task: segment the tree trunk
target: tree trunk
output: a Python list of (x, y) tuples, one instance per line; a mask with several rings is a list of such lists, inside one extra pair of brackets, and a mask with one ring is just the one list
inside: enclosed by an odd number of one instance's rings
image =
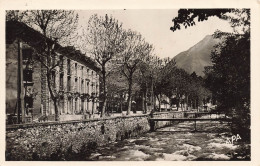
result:
[(155, 112), (156, 110), (156, 97), (157, 96), (153, 95), (153, 101), (154, 105), (153, 105)]
[(145, 88), (144, 101), (144, 107), (145, 109), (144, 108), (146, 114), (147, 112), (147, 85)]
[(104, 114), (106, 110), (107, 99), (106, 92), (107, 94), (106, 89), (106, 76), (105, 65), (106, 64), (102, 65), (102, 73), (103, 87), (103, 105), (101, 111), (101, 117), (104, 117)]
[(53, 93), (53, 91), (51, 85), (51, 78), (50, 71), (47, 71), (47, 83), (48, 87), (51, 97), (52, 100), (54, 104), (55, 116), (55, 121), (59, 121), (59, 113), (57, 103), (57, 98)]
[(188, 100), (188, 96), (187, 94), (186, 101), (186, 110), (188, 110), (189, 104)]
[(104, 114), (106, 109), (107, 99), (105, 97), (103, 104), (101, 113), (101, 117), (104, 117)]
[(144, 95), (145, 97), (143, 90), (142, 93), (142, 109), (143, 113), (147, 113), (145, 111), (145, 100)]
[(121, 98), (120, 107), (120, 113), (124, 112), (123, 111), (123, 106), (122, 108), (123, 102)]
[(154, 96), (153, 83), (153, 78), (151, 78), (151, 106), (152, 112), (155, 112), (154, 101)]
[(127, 115), (129, 115), (131, 111), (131, 95), (130, 97), (129, 95), (128, 99), (127, 103), (128, 102)]
[(182, 99), (181, 104), (182, 111), (184, 111), (185, 108), (184, 103), (185, 105), (184, 100), (184, 99)]
[(132, 92), (132, 74), (130, 73), (128, 82), (129, 84), (128, 94), (128, 98), (127, 102), (128, 104), (127, 115), (129, 115), (131, 110), (131, 106)]
[(176, 100), (177, 108), (177, 112), (179, 109), (179, 98), (177, 94), (176, 96)]
[(158, 104), (159, 109), (158, 107), (159, 110), (157, 111), (161, 112), (161, 94), (160, 94), (156, 96), (158, 100), (159, 106)]
[(159, 101), (158, 99), (159, 103), (159, 112), (161, 112), (161, 93), (159, 96)]
[(57, 99), (55, 97), (53, 100), (55, 112), (55, 121), (59, 121), (59, 115), (57, 103)]
[(194, 104), (196, 110), (197, 106), (196, 108), (197, 105), (196, 98)]

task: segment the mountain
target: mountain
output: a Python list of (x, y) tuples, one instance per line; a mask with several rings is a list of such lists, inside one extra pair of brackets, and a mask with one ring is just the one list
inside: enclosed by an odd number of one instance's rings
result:
[(210, 59), (211, 52), (214, 48), (214, 44), (215, 45), (220, 42), (220, 39), (216, 39), (211, 35), (207, 35), (199, 42), (187, 50), (178, 54), (174, 58), (178, 67), (183, 69), (189, 73), (191, 74), (191, 73), (195, 71), (197, 75), (202, 76), (204, 76), (204, 73), (203, 73), (205, 65), (206, 66), (211, 66), (212, 64), (211, 57)]

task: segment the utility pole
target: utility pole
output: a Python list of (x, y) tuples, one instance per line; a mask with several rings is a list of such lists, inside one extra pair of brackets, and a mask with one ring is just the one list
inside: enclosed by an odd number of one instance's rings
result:
[(22, 51), (22, 44), (18, 39), (18, 75), (17, 80), (18, 78), (17, 85), (17, 97), (18, 103), (17, 101), (18, 105), (17, 104), (18, 111), (18, 115), (17, 113), (18, 119), (18, 123), (24, 122), (25, 120), (24, 103), (24, 95), (23, 78), (23, 68)]

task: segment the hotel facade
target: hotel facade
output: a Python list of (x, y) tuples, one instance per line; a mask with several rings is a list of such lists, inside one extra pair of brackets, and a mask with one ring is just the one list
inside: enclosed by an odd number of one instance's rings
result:
[[(46, 69), (41, 62), (37, 60), (35, 51), (39, 45), (39, 48), (42, 40), (50, 40), (45, 38), (42, 34), (30, 27), (22, 23), (15, 21), (8, 21), (6, 24), (6, 115), (15, 117), (15, 114), (19, 119), (10, 121), (10, 117), (8, 123), (16, 123), (13, 121), (19, 121), (23, 123), (37, 122), (42, 120), (53, 121), (55, 113), (54, 109), (54, 105), (49, 92), (46, 73)], [(98, 73), (99, 69), (93, 60), (80, 52), (73, 47), (63, 47), (59, 45), (59, 49), (57, 49), (55, 58), (51, 61), (54, 63), (58, 61), (60, 62), (51, 73), (52, 88), (58, 97), (58, 112), (60, 121), (86, 119), (95, 114), (98, 113), (99, 103), (100, 81)]]

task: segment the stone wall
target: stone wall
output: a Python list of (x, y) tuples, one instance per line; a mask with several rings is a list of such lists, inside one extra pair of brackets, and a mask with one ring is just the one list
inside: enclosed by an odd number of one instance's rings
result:
[[(49, 160), (53, 155), (58, 153), (65, 154), (70, 148), (73, 153), (77, 153), (81, 151), (82, 147), (86, 147), (88, 145), (95, 145), (99, 146), (113, 142), (140, 135), (149, 131), (150, 130), (149, 115), (132, 115), (134, 116), (112, 117), (113, 118), (95, 119), (78, 121), (62, 122), (54, 122), (31, 124), (11, 125), (6, 127), (6, 160)], [(179, 116), (183, 113), (173, 112), (169, 112), (165, 113), (157, 113), (153, 115), (154, 117), (165, 118), (169, 118), (175, 116)], [(165, 122), (158, 122), (156, 127), (162, 127), (170, 123)]]

